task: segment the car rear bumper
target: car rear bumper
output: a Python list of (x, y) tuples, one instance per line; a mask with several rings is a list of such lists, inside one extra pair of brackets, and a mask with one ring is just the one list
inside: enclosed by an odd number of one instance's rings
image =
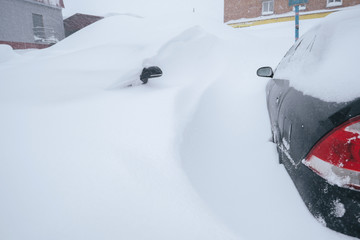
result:
[(360, 191), (339, 187), (331, 184), (300, 162), (296, 165), (290, 160), (286, 154), (280, 154), (281, 159), (307, 207), (317, 220), (324, 225), (329, 228), (347, 235), (360, 238)]

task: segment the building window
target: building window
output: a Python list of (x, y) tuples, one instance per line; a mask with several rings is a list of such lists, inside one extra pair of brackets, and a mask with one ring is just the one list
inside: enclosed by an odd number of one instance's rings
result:
[(34, 38), (35, 42), (40, 43), (55, 43), (59, 41), (55, 35), (55, 33), (54, 29), (50, 28), (46, 28), (44, 27), (43, 16), (39, 14), (32, 14), (33, 22), (33, 28)]
[(43, 16), (39, 14), (32, 14), (33, 22), (33, 29), (35, 41), (43, 41), (41, 40), (45, 39), (45, 33), (44, 29)]
[(274, 12), (274, 0), (267, 0), (262, 2), (262, 15), (266, 15), (273, 14)]
[(327, 7), (340, 6), (342, 5), (342, 0), (327, 0)]

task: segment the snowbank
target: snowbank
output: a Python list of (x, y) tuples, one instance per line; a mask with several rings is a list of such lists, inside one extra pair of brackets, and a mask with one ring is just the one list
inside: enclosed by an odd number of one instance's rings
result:
[(292, 47), (276, 69), (275, 78), (286, 79), (291, 79), (290, 84), (297, 89), (309, 95), (328, 101), (332, 101), (341, 102), (350, 101), (360, 96), (360, 91), (357, 87), (359, 79), (357, 72), (358, 64), (358, 60), (360, 53), (360, 48), (358, 43), (360, 39), (360, 7), (355, 7), (350, 10), (346, 10), (332, 14), (325, 18), (322, 23), (314, 28), (306, 34)]
[(10, 60), (14, 58), (16, 55), (11, 46), (2, 44), (0, 44), (0, 63), (2, 63)]
[[(178, 129), (184, 119), (188, 118), (190, 104), (194, 102), (203, 89), (194, 87), (187, 95), (188, 105), (179, 96), (195, 79), (194, 69), (203, 64), (207, 57), (213, 62), (216, 55), (212, 49), (220, 44), (216, 37), (194, 23), (178, 24), (178, 27), (162, 25), (158, 26), (158, 20), (141, 19), (125, 16), (113, 16), (78, 33), (49, 49), (27, 53), (11, 66), (0, 65), (2, 76), (0, 80), (0, 107), (2, 114), (0, 121), (0, 160), (0, 190), (5, 196), (0, 199), (0, 239), (166, 239), (235, 239), (233, 235), (207, 208), (192, 187), (182, 169), (177, 149)], [(165, 72), (164, 77), (135, 88), (107, 90), (109, 86), (135, 68), (142, 69), (143, 65), (159, 63)], [(212, 82), (213, 77), (198, 82)], [(197, 49), (199, 54), (190, 54)], [(114, 29), (118, 30), (114, 36)]]
[[(266, 109), (265, 92), (266, 81), (255, 76), (256, 68), (265, 64), (275, 65), (281, 58), (293, 39), (293, 24), (285, 23), (235, 30), (208, 20), (189, 18), (169, 24), (160, 18), (139, 18), (127, 16), (113, 16), (98, 22), (48, 49), (25, 53), (10, 65), (0, 63), (0, 111), (2, 115), (0, 122), (0, 239), (175, 239), (311, 239), (322, 238), (332, 240), (347, 238), (322, 227), (308, 212), (283, 167), (278, 165), (275, 147), (268, 142), (270, 131)], [(130, 88), (109, 88), (133, 71), (149, 65), (159, 65), (164, 73), (163, 77), (151, 80), (147, 85)], [(304, 21), (303, 29), (309, 28), (317, 21)]]

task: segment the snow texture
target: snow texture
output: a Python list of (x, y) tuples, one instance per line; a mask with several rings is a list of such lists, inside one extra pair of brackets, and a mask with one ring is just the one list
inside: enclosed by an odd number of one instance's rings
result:
[(316, 157), (317, 156), (312, 156), (308, 161), (304, 159), (302, 162), (305, 165), (313, 169), (316, 169), (322, 177), (326, 179), (330, 184), (335, 185), (342, 187), (345, 187), (349, 185), (349, 183), (353, 181), (357, 183), (356, 178), (358, 176), (352, 176), (343, 172), (346, 170), (341, 169), (341, 166), (335, 166), (323, 160)]
[[(199, 18), (192, 14), (167, 22), (163, 16), (138, 18), (127, 15), (115, 15), (106, 18), (76, 33), (48, 49), (23, 52), (15, 58), (0, 63), (0, 193), (0, 239), (25, 239), (29, 240), (66, 239), (165, 239), (215, 239), (313, 239), (342, 240), (350, 238), (325, 228), (309, 213), (284, 168), (278, 164), (276, 147), (267, 140), (271, 134), (266, 106), (265, 87), (267, 82), (255, 76), (257, 68), (264, 65), (276, 65), (293, 42), (293, 23), (281, 23), (242, 29), (233, 29), (209, 19)], [(113, 87), (144, 68), (153, 65), (160, 66), (164, 73), (161, 78), (151, 79), (148, 84), (126, 88)], [(302, 21), (302, 30), (312, 28), (319, 20)], [(13, 53), (6, 47), (1, 49), (10, 58)], [(341, 216), (340, 202), (334, 210)]]
[(61, 6), (60, 1), (61, 0), (34, 0), (45, 4), (47, 4), (60, 7)]
[(12, 46), (1, 44), (0, 45), (0, 63), (2, 63), (10, 60), (14, 58), (16, 55), (11, 47)]
[(307, 94), (327, 101), (340, 102), (350, 101), (360, 96), (360, 90), (356, 87), (360, 78), (357, 73), (358, 63), (358, 58), (360, 54), (360, 48), (358, 44), (360, 40), (360, 6), (332, 14), (324, 19), (323, 23), (315, 27), (298, 40), (286, 55), (277, 68), (275, 72), (275, 78), (290, 80), (290, 85)]
[(332, 213), (335, 217), (340, 218), (344, 216), (346, 211), (345, 207), (343, 203), (342, 204), (338, 198), (337, 200), (333, 202), (334, 207), (333, 208)]
[(326, 227), (326, 222), (324, 218), (320, 215), (318, 215), (317, 217), (316, 215), (316, 220), (325, 227)]

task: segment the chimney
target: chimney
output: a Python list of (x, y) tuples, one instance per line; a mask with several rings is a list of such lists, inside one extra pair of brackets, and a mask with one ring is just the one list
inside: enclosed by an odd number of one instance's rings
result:
[(59, 0), (60, 7), (65, 8), (63, 0)]

